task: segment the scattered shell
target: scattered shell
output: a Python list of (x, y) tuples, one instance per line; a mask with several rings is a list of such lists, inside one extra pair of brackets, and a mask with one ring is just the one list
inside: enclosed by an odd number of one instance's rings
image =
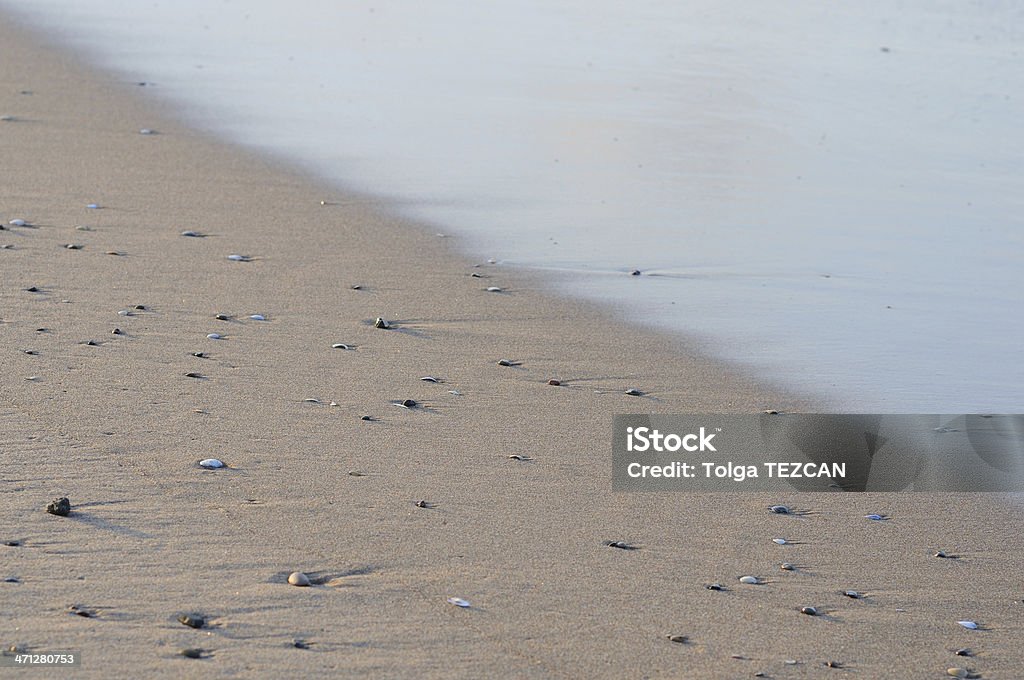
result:
[(120, 316), (133, 316), (133, 315), (132, 311), (128, 310), (120, 310), (116, 313)]
[(431, 507), (431, 505), (428, 501), (424, 500), (420, 500), (415, 503), (415, 506), (419, 508), (423, 508), (427, 509)]
[(88, 226), (84, 225), (77, 225), (75, 228), (76, 230), (86, 232), (92, 231), (92, 228)]
[(292, 646), (297, 649), (301, 649), (305, 650), (310, 648), (311, 643), (308, 642), (302, 639), (293, 639)]
[(118, 328), (114, 328), (111, 332), (111, 334), (116, 335), (121, 335), (124, 333)]
[(201, 614), (182, 614), (177, 617), (177, 620), (184, 625), (193, 628), (198, 629), (203, 628), (206, 624), (206, 620)]
[(96, 203), (91, 203), (86, 205), (87, 210), (88, 209), (99, 209), (100, 205)]
[(314, 403), (318, 404), (322, 403), (320, 399), (314, 398), (305, 398), (302, 402), (309, 403)]
[(780, 569), (787, 571), (795, 571), (796, 569), (795, 565), (792, 564), (787, 562), (785, 562), (780, 565)]
[(942, 550), (940, 550), (934, 553), (934, 557), (940, 558), (953, 559), (955, 556), (949, 554)]
[(560, 386), (562, 385), (561, 381), (560, 381), (556, 379), (549, 379), (547, 382), (548, 385), (555, 386)]
[(155, 131), (151, 129), (147, 128), (143, 128), (139, 130), (139, 134), (144, 135), (151, 135), (155, 134)]
[(448, 393), (453, 395), (456, 396), (462, 396), (462, 393), (457, 390), (449, 390)]
[(353, 290), (357, 291), (362, 289), (362, 285), (356, 284), (357, 285), (353, 285), (350, 287), (352, 291)]
[(634, 388), (629, 389), (625, 390), (624, 394), (631, 396), (643, 396), (643, 392), (639, 390)]
[(634, 270), (630, 272), (631, 277), (632, 276), (639, 276), (641, 275), (641, 271), (639, 270)]
[(963, 620), (956, 622), (961, 626), (967, 629), (972, 630), (976, 630), (980, 627), (976, 622), (969, 620)]
[(752, 585), (757, 585), (761, 583), (758, 578), (754, 576), (747, 576), (743, 576), (738, 579), (741, 583)]
[(71, 505), (69, 499), (66, 497), (60, 497), (47, 504), (46, 508), (46, 512), (53, 515), (65, 517), (69, 516), (71, 511)]
[(374, 327), (380, 329), (387, 329), (391, 327), (389, 323), (382, 318), (378, 317), (374, 323)]
[(332, 400), (329, 404), (329, 406), (334, 407), (338, 407), (339, 405), (337, 402), (333, 401)]
[(24, 219), (17, 218), (19, 219), (13, 219), (9, 221), (9, 225), (17, 227), (22, 227), (28, 224)]
[(774, 505), (769, 507), (769, 511), (775, 514), (792, 514), (793, 510), (789, 507), (784, 505)]
[(862, 599), (863, 595), (857, 591), (853, 590), (845, 590), (842, 595), (852, 599)]
[(775, 538), (771, 540), (775, 543), (779, 545), (784, 545), (788, 544), (788, 540), (781, 538)]
[(864, 518), (869, 520), (876, 521), (882, 521), (887, 519), (887, 516), (878, 514), (869, 514), (864, 516)]
[(231, 254), (226, 257), (232, 261), (242, 262), (246, 262), (250, 260), (250, 257), (248, 256), (237, 254)]
[(198, 379), (206, 379), (204, 378), (206, 377), (199, 373), (193, 372), (189, 372), (185, 374), (185, 377), (188, 377)]
[(499, 293), (503, 292), (503, 289), (499, 287), (493, 286), (486, 288), (486, 292)]
[(461, 608), (468, 608), (472, 605), (468, 601), (460, 598), (454, 597), (450, 597), (446, 599), (448, 603)]
[(203, 658), (205, 652), (206, 651), (198, 648), (184, 648), (180, 650), (179, 654), (184, 657), (194, 659), (199, 659)]
[(373, 421), (375, 420), (372, 416), (368, 415), (362, 415), (360, 418), (361, 421)]
[(228, 315), (221, 313), (217, 313), (214, 318), (218, 320), (228, 321), (232, 318)]
[(336, 343), (332, 345), (332, 349), (337, 349), (350, 350), (354, 347), (344, 343)]
[(64, 248), (70, 250), (79, 250), (84, 248), (84, 246), (80, 244), (69, 243), (64, 245)]
[(200, 358), (208, 358), (209, 354), (208, 356), (205, 352), (194, 352), (191, 354), (193, 357)]
[(713, 583), (705, 586), (707, 590), (723, 592), (727, 589), (721, 584), (717, 583)]
[(947, 669), (946, 674), (949, 676), (957, 678), (969, 678), (969, 671), (966, 669), (958, 667), (952, 667)]
[(972, 657), (973, 653), (970, 649), (966, 648), (962, 648), (955, 651), (955, 655), (963, 657)]
[(305, 587), (310, 586), (311, 582), (309, 578), (305, 573), (296, 571), (291, 573), (288, 577), (287, 582), (294, 586)]
[(249, 316), (249, 319), (257, 321), (265, 321), (266, 319), (265, 315), (259, 314), (253, 314)]
[(507, 456), (510, 459), (520, 461), (528, 461), (532, 460), (530, 457), (518, 454), (512, 454)]
[(40, 292), (40, 289), (36, 286), (31, 286), (27, 288), (24, 290), (27, 292)]
[(200, 238), (205, 237), (205, 234), (200, 232), (189, 230), (181, 232), (181, 236), (186, 237)]
[(218, 333), (211, 333), (206, 336), (209, 339), (213, 340), (217, 340), (224, 339), (222, 338), (225, 337)]
[(225, 463), (218, 459), (214, 458), (209, 458), (198, 461), (199, 466), (208, 469), (219, 469), (225, 467)]
[(409, 408), (409, 409), (417, 407), (419, 403), (412, 399), (406, 399), (397, 404), (397, 405), (401, 406), (405, 408)]
[(40, 376), (29, 376), (24, 379), (27, 381), (36, 381), (40, 380)]
[(603, 545), (613, 548), (630, 551), (640, 549), (637, 547), (621, 541), (605, 540), (607, 541), (603, 541)]
[(671, 642), (680, 644), (684, 644), (688, 642), (688, 637), (684, 635), (667, 635), (666, 638)]
[(521, 365), (521, 362), (517, 362), (510, 360), (504, 359), (500, 359), (497, 363), (497, 365), (507, 367), (512, 367)]
[(440, 383), (443, 381), (433, 376), (424, 376), (420, 378), (421, 381), (433, 383)]
[(799, 611), (803, 614), (811, 616), (819, 616), (819, 611), (814, 607), (809, 606), (807, 607), (802, 607)]

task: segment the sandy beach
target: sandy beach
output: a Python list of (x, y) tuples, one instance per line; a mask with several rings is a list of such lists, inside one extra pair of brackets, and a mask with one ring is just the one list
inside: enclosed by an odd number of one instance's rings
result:
[[(617, 413), (808, 411), (815, 405), (709, 359), (678, 339), (624, 325), (604, 310), (550, 295), (543, 279), (461, 255), (458, 240), (392, 216), (379, 201), (335, 189), (280, 162), (227, 145), (180, 124), (147, 86), (96, 72), (20, 25), (0, 23), (0, 225), (0, 336), (3, 346), (0, 410), (0, 606), (0, 644), (34, 652), (73, 650), (83, 656), (72, 677), (407, 677), (936, 678), (957, 667), (983, 678), (1021, 678), (1024, 550), (1019, 506), (1000, 494), (612, 494), (609, 467), (611, 419)], [(46, 513), (45, 504), (65, 495), (73, 507), (67, 518)], [(186, 613), (201, 614), (207, 625), (195, 630), (177, 621)], [(293, 570), (310, 575), (310, 588), (287, 584)], [(771, 504), (787, 504), (808, 514), (773, 515)], [(224, 461), (224, 470), (198, 467), (207, 457)]]

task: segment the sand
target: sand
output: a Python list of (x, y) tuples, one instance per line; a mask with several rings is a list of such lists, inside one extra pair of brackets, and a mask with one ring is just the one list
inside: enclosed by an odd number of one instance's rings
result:
[[(542, 278), (460, 255), (460, 242), (389, 214), (379, 201), (341, 192), (277, 161), (221, 143), (178, 123), (154, 91), (93, 70), (26, 29), (0, 24), (0, 113), (15, 119), (0, 122), (0, 219), (28, 222), (0, 231), (0, 322), (3, 363), (0, 402), (0, 576), (19, 580), (0, 583), (0, 642), (39, 651), (75, 650), (83, 655), (74, 677), (722, 677), (940, 678), (948, 667), (966, 666), (988, 678), (1020, 677), (1022, 628), (1020, 512), (1005, 496), (990, 494), (613, 494), (610, 490), (610, 428), (614, 413), (814, 409), (813, 405), (702, 356), (693, 344), (623, 325), (603, 310), (550, 295)], [(71, 498), (72, 516), (53, 517), (43, 507), (58, 495)], [(202, 613), (210, 623), (197, 631), (176, 621), (185, 612)], [(770, 514), (773, 502), (813, 511), (802, 517)], [(310, 575), (311, 588), (286, 584), (296, 570)], [(202, 470), (197, 460), (223, 459), (228, 469)], [(985, 630), (965, 631), (960, 619), (976, 619)], [(183, 658), (182, 648), (204, 649), (203, 659)], [(736, 580), (749, 573), (765, 583), (747, 587)], [(607, 548), (606, 540), (624, 541), (638, 550)], [(389, 331), (372, 327), (377, 316), (394, 323)], [(391, 404), (406, 398), (422, 405), (409, 410)], [(890, 515), (886, 522), (865, 521), (871, 511)], [(842, 596), (846, 588), (866, 593), (859, 601)], [(804, 606), (818, 607), (824, 616), (801, 615)], [(800, 544), (776, 546), (779, 535)]]

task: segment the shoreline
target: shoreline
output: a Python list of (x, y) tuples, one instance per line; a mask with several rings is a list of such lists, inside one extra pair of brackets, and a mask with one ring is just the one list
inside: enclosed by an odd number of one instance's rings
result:
[[(111, 668), (158, 676), (378, 674), (391, 677), (576, 676), (734, 677), (766, 672), (772, 677), (818, 677), (826, 661), (838, 661), (868, 677), (932, 677), (958, 662), (949, 648), (973, 647), (981, 653), (968, 664), (988, 677), (1009, 677), (1019, 662), (1019, 606), (1006, 571), (1020, 568), (1019, 512), (1000, 496), (959, 494), (613, 494), (606, 465), (612, 414), (626, 412), (803, 410), (808, 405), (687, 349), (676, 337), (633, 328), (593, 306), (546, 293), (542, 276), (473, 263), (423, 227), (362, 205), (319, 205), (339, 195), (304, 173), (179, 125), (127, 83), (113, 81), (10, 23), (0, 27), (0, 113), (16, 117), (0, 123), (9, 159), (0, 169), (4, 185), (0, 261), (5, 307), (0, 328), (8, 356), (0, 403), (2, 533), (4, 596), (5, 644), (83, 653), (82, 677), (106, 676)], [(814, 510), (808, 520), (770, 515), (771, 502)], [(67, 495), (73, 508), (67, 519), (43, 512), (48, 500)], [(195, 610), (211, 620), (204, 630), (183, 627), (175, 617)], [(285, 578), (298, 569), (312, 576), (314, 588), (289, 587)], [(828, 609), (834, 621), (801, 616), (798, 609), (811, 604)], [(769, 540), (781, 531), (803, 544), (785, 552)], [(855, 521), (868, 511), (893, 515), (886, 525)], [(973, 616), (990, 630), (962, 631), (954, 622)], [(751, 572), (770, 582), (749, 589), (736, 581)], [(870, 593), (863, 603), (836, 595), (846, 587)], [(792, 575), (777, 570), (783, 558), (807, 566)], [(209, 472), (195, 464), (212, 456), (228, 468)], [(963, 554), (960, 560), (935, 560), (937, 548)], [(204, 649), (204, 660), (180, 657), (182, 648)], [(627, 542), (640, 550), (609, 550), (607, 540)], [(449, 596), (470, 601), (465, 611), (446, 602)], [(728, 584), (727, 593), (705, 590), (711, 581)], [(394, 327), (374, 328), (378, 316)]]

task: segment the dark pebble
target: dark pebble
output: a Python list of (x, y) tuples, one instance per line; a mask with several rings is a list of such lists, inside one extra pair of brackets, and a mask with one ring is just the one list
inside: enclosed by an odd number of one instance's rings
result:
[(185, 374), (186, 378), (187, 377), (198, 379), (203, 379), (206, 377), (201, 374), (194, 372), (190, 372)]
[(310, 649), (311, 644), (302, 639), (295, 639), (292, 643), (292, 647), (299, 649)]
[(360, 417), (360, 420), (365, 421), (373, 421), (374, 419), (372, 416), (368, 415), (364, 415)]
[(39, 292), (39, 288), (35, 286), (31, 286), (31, 287), (25, 289), (26, 292)]
[(123, 333), (120, 328), (115, 328), (110, 332), (114, 335), (122, 335)]
[(619, 541), (606, 540), (602, 544), (608, 547), (615, 548), (623, 550), (637, 550), (638, 548), (627, 543)]
[(631, 272), (631, 276), (639, 276), (641, 275), (641, 271), (639, 270), (634, 270)]
[(965, 657), (972, 657), (973, 653), (969, 648), (964, 648), (956, 650), (955, 655)]
[(684, 644), (688, 642), (688, 637), (683, 635), (666, 635), (667, 639), (673, 643)]
[(562, 382), (556, 379), (551, 379), (547, 381), (547, 384), (551, 386), (561, 386)]
[(4, 542), (4, 546), (5, 545), (9, 547), (19, 547), (22, 545), (21, 541), (13, 540), (8, 541)]
[(401, 402), (401, 406), (408, 408), (414, 408), (418, 406), (418, 404), (415, 400), (411, 399), (406, 399)]
[(508, 367), (512, 367), (521, 365), (521, 362), (517, 362), (505, 359), (501, 359), (496, 363), (500, 366)]
[(705, 586), (707, 590), (722, 592), (726, 590), (724, 586), (718, 583), (713, 583)]
[(625, 390), (624, 394), (631, 396), (643, 396), (644, 393), (637, 389), (632, 388)]
[(214, 319), (226, 321), (231, 319), (229, 316), (225, 314), (216, 314)]
[(177, 617), (177, 620), (184, 625), (197, 629), (203, 628), (206, 624), (206, 620), (203, 616), (196, 614), (182, 614)]
[(71, 508), (70, 500), (66, 497), (60, 497), (50, 502), (46, 507), (46, 513), (64, 517), (70, 516)]
[(185, 648), (180, 651), (180, 655), (187, 658), (195, 659), (199, 659), (203, 658), (205, 651), (201, 649), (197, 648)]
[(814, 607), (802, 607), (799, 611), (803, 614), (811, 616), (819, 616), (819, 611)]

